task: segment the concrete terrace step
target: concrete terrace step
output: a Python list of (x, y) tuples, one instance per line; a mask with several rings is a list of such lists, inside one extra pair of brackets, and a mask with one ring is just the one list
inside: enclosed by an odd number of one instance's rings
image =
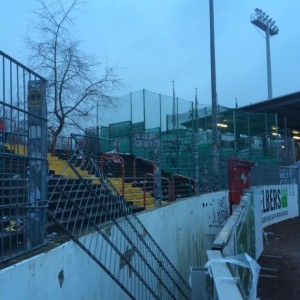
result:
[[(78, 178), (72, 169), (67, 163), (67, 161), (48, 153), (47, 157), (49, 165), (49, 172), (51, 172), (54, 177), (62, 175), (63, 176), (70, 179), (76, 179)], [(144, 195), (141, 187), (133, 187), (131, 183), (125, 183), (124, 186), (125, 200), (133, 202), (133, 205), (140, 206), (144, 206)], [(76, 171), (84, 178), (91, 181), (92, 185), (93, 184), (101, 185), (101, 181), (95, 176), (88, 173), (90, 172), (83, 170), (79, 167), (75, 167)], [(10, 151), (14, 150), (16, 154), (24, 156), (28, 154), (27, 147), (26, 145), (18, 145), (6, 144), (6, 148)], [(122, 192), (122, 178), (115, 177), (117, 178), (109, 178), (109, 180), (116, 189), (120, 195)], [(146, 195), (147, 202), (146, 200), (147, 207), (150, 207), (154, 205), (154, 199), (149, 192)]]
[[(144, 200), (136, 199), (131, 199), (133, 200), (129, 200), (131, 201), (133, 206), (143, 207), (144, 205)], [(152, 207), (154, 207), (154, 201), (152, 200), (146, 200), (146, 209)]]
[[(140, 206), (144, 206), (144, 194), (142, 189), (138, 187), (134, 187), (133, 188), (132, 183), (125, 183), (124, 186), (124, 196), (125, 200), (134, 202), (133, 205)], [(110, 181), (114, 186), (121, 195), (122, 193), (122, 179), (120, 178), (109, 178)], [(146, 204), (147, 208), (153, 205), (154, 205), (154, 199), (151, 195), (151, 194), (147, 192), (146, 195)]]
[[(55, 174), (61, 174), (66, 177), (75, 178), (77, 177), (73, 170), (68, 166), (66, 161), (59, 158), (48, 153), (49, 170), (53, 170)], [(141, 188), (137, 188), (133, 187), (131, 183), (125, 183), (124, 186), (125, 200), (131, 201), (134, 206), (144, 207), (144, 196)], [(75, 167), (79, 174), (83, 177), (87, 179), (91, 179), (93, 184), (101, 184), (98, 178), (84, 170), (82, 170), (78, 167)], [(116, 178), (108, 178), (112, 185), (115, 187), (119, 194), (122, 194), (122, 178), (114, 177)], [(146, 195), (147, 198), (146, 205), (150, 207), (154, 206), (154, 199), (149, 192)]]
[[(71, 178), (77, 178), (77, 176), (72, 169), (67, 163), (65, 160), (62, 160), (57, 157), (50, 154), (48, 154), (49, 170), (52, 170), (57, 176), (58, 174)], [(101, 184), (101, 183), (97, 177), (93, 175), (89, 174), (89, 172), (88, 171), (82, 170), (78, 167), (75, 167), (76, 171), (84, 178), (87, 179), (91, 179), (93, 184)]]

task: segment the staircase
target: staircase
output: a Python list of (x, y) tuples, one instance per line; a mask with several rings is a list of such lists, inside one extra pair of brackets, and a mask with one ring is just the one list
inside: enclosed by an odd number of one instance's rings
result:
[[(95, 163), (101, 165), (101, 168), (106, 175), (108, 179), (122, 197), (134, 207), (134, 211), (136, 212), (144, 209), (144, 197), (143, 186), (139, 186), (135, 187), (133, 183), (132, 170), (132, 163), (130, 155), (121, 156), (117, 155), (110, 155), (102, 154), (95, 158)], [(83, 156), (74, 150), (71, 159), (72, 162), (83, 177), (88, 179), (93, 178), (92, 172), (86, 164), (85, 159)], [(60, 174), (62, 166), (66, 163), (67, 158), (66, 151), (56, 151), (56, 156), (48, 155), (49, 165), (49, 170), (53, 170), (56, 174)], [(146, 192), (146, 204), (145, 209), (150, 209), (154, 207), (154, 198), (150, 192)], [(122, 166), (124, 169), (124, 173), (122, 178)], [(119, 162), (122, 160), (123, 165)], [(86, 170), (88, 171), (83, 171), (82, 169)], [(68, 173), (66, 173), (67, 177)]]
[[(190, 288), (134, 213), (131, 206), (127, 201), (123, 200), (115, 187), (112, 183), (113, 179), (108, 179), (91, 156), (85, 152), (85, 167), (94, 178), (85, 179), (85, 174), (78, 169), (79, 157), (71, 157), (67, 162), (65, 167), (59, 168), (62, 172), (52, 190), (48, 203), (48, 214), (52, 221), (63, 229), (69, 237), (83, 249), (126, 293), (132, 299), (190, 299), (191, 293)], [(75, 139), (77, 146), (77, 151), (85, 151), (79, 140)], [(61, 174), (69, 174), (68, 179)]]
[[(82, 159), (74, 155), (67, 161), (49, 155), (49, 179), (48, 183), (49, 197), (47, 204), (47, 211), (49, 218), (47, 225), (47, 231), (60, 228), (107, 273), (126, 294), (132, 299), (190, 299), (191, 291), (188, 285), (135, 214), (133, 203), (125, 200), (119, 195), (120, 186), (118, 177), (107, 178), (93, 158), (85, 150), (80, 141), (75, 138), (77, 148), (74, 153), (84, 152), (85, 160), (84, 170), (82, 170)], [(2, 197), (1, 208), (5, 207), (6, 202), (10, 204), (8, 211), (2, 210), (0, 245), (9, 252), (1, 251), (1, 261), (11, 251), (11, 247), (20, 248), (20, 253), (25, 253), (25, 233), (21, 216), (25, 216), (29, 208), (25, 205), (28, 198), (26, 187), (27, 157), (21, 155), (26, 153), (26, 147), (14, 147), (18, 154), (13, 153), (13, 149), (5, 149), (6, 153), (2, 170), (2, 180), (0, 188)], [(127, 190), (133, 194), (141, 189), (132, 187), (132, 183), (126, 182)], [(6, 221), (5, 215), (10, 216)], [(15, 173), (12, 172), (12, 165)]]
[[(66, 178), (77, 178), (76, 173), (75, 175), (72, 169), (72, 168), (67, 165), (67, 162), (60, 159), (56, 156), (52, 156), (52, 155), (48, 153), (48, 157), (47, 155), (49, 166), (49, 172), (53, 174), (54, 175), (62, 175)], [(79, 167), (74, 167), (76, 171), (77, 172), (84, 178), (88, 180), (94, 180), (94, 183), (99, 184), (100, 184), (99, 180), (95, 180), (95, 176), (90, 174), (87, 170), (83, 170)]]
[[(133, 183), (126, 183), (125, 181), (124, 186), (124, 199), (131, 202), (135, 207), (144, 207), (144, 195), (142, 187), (133, 187)], [(122, 178), (109, 178), (110, 182), (114, 185), (119, 194), (122, 194), (122, 190), (123, 186)], [(154, 198), (150, 192), (146, 192), (146, 209), (149, 209), (154, 208)]]

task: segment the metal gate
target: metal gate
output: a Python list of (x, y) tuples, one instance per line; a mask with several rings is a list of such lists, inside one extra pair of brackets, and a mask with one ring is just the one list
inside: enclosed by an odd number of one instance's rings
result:
[(45, 244), (45, 207), (47, 196), (47, 175), (48, 171), (47, 164), (47, 110), (45, 92), (46, 80), (11, 57), (0, 51), (0, 150), (0, 175), (1, 179), (0, 188), (0, 262), (4, 261)]

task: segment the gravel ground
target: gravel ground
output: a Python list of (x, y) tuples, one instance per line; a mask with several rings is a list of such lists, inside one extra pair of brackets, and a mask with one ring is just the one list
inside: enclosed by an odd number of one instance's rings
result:
[(267, 233), (267, 240), (264, 238), (264, 250), (258, 261), (262, 269), (260, 275), (258, 285), (258, 297), (262, 300), (271, 299), (269, 300), (282, 299), (287, 300), (300, 299), (300, 217), (281, 222), (265, 228), (265, 232)]

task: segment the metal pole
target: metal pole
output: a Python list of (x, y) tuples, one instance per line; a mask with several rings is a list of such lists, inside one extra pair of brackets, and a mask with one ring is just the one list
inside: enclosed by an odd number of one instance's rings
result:
[(200, 194), (200, 190), (199, 179), (200, 175), (199, 168), (199, 153), (197, 150), (196, 152), (194, 147), (194, 152), (193, 151), (194, 157), (194, 172), (195, 188), (195, 194), (198, 195)]
[(195, 116), (194, 105), (193, 101), (191, 104), (191, 115), (192, 127), (192, 131), (194, 137), (194, 132), (196, 131)]
[[(268, 128), (268, 122), (267, 113), (265, 113), (265, 134), (263, 138), (263, 147), (264, 155), (267, 156), (268, 154), (268, 144), (267, 140)], [(277, 128), (276, 131), (277, 133)]]
[(160, 140), (158, 139), (153, 143), (154, 157), (154, 162), (155, 166), (154, 175), (155, 188), (154, 189), (155, 203), (155, 207), (157, 207), (161, 206), (162, 200), (162, 195), (161, 176), (161, 163), (160, 144)]
[(218, 172), (219, 166), (218, 167), (219, 146), (218, 138), (217, 119), (217, 103), (216, 80), (216, 73), (215, 56), (215, 52), (214, 29), (214, 13), (213, 0), (210, 0), (209, 4), (210, 12), (210, 45), (211, 67), (211, 84), (212, 106), (212, 118), (213, 150), (213, 159), (214, 175), (217, 182), (218, 180)]
[(99, 120), (98, 122), (99, 118), (99, 102), (97, 99), (97, 106), (96, 104), (97, 109), (96, 114), (96, 126), (98, 129), (99, 125)]
[(177, 112), (176, 116), (177, 128), (176, 132), (177, 140), (176, 146), (177, 152), (176, 151), (177, 159), (177, 163), (176, 167), (179, 168), (179, 149), (180, 145), (179, 136), (179, 126), (178, 111), (178, 97), (176, 97), (176, 104)]
[(145, 101), (146, 101), (145, 96), (145, 89), (143, 89), (143, 111), (144, 125), (144, 129), (146, 129), (146, 116)]
[(175, 112), (176, 114), (175, 103), (175, 92), (174, 81), (172, 81), (173, 89), (173, 97), (172, 112), (172, 129), (175, 130), (176, 123), (176, 119)]
[(269, 27), (267, 27), (266, 32), (266, 45), (267, 63), (267, 71), (268, 89), (268, 99), (271, 100), (272, 98), (272, 83), (271, 66), (270, 49), (270, 38)]
[(36, 78), (32, 79), (29, 75), (28, 86), (28, 139), (29, 174), (28, 187), (28, 197), (31, 209), (26, 221), (27, 230), (26, 245), (28, 250), (44, 243), (45, 235), (45, 203), (48, 198), (48, 190), (47, 177), (48, 173), (47, 152), (47, 125), (46, 82)]
[(161, 94), (159, 94), (159, 108), (160, 122), (160, 135), (161, 137), (162, 127), (162, 114), (161, 99)]
[(279, 142), (278, 127), (278, 117), (276, 112), (275, 117), (275, 121), (276, 131), (277, 147), (276, 146), (277, 150), (277, 157), (279, 164), (280, 162), (280, 157), (279, 146)]
[(177, 110), (176, 115), (177, 129), (177, 133), (179, 129), (179, 108), (178, 101), (179, 103), (178, 98), (177, 96), (176, 99), (176, 110)]
[(198, 131), (198, 103), (197, 92), (197, 88), (195, 88), (195, 111), (196, 127), (196, 131)]
[(234, 133), (234, 150), (237, 151), (237, 139), (236, 124), (236, 112), (237, 111), (233, 110), (233, 117)]
[[(144, 121), (143, 119), (144, 123), (144, 135), (146, 132), (146, 114), (145, 101), (146, 103), (145, 94), (145, 89), (143, 89), (143, 117)], [(143, 146), (143, 152), (144, 152), (143, 154), (145, 158), (146, 156), (146, 150)]]
[(101, 150), (100, 142), (100, 138), (99, 121), (99, 100), (97, 100), (96, 107), (97, 111), (96, 112), (96, 153), (94, 154), (98, 155), (99, 151), (100, 148)]
[(247, 128), (248, 126), (247, 130), (248, 136), (249, 146), (249, 150), (250, 158), (252, 153), (251, 148), (251, 143), (252, 139), (250, 135), (250, 114), (248, 111), (247, 116)]
[(130, 93), (130, 120), (132, 124), (132, 118), (133, 114), (132, 109), (132, 93)]
[(212, 120), (213, 140), (213, 144), (217, 144), (217, 102), (216, 81), (216, 73), (215, 56), (215, 52), (214, 31), (214, 15), (213, 0), (210, 0), (210, 46), (211, 66), (211, 85), (212, 105)]

